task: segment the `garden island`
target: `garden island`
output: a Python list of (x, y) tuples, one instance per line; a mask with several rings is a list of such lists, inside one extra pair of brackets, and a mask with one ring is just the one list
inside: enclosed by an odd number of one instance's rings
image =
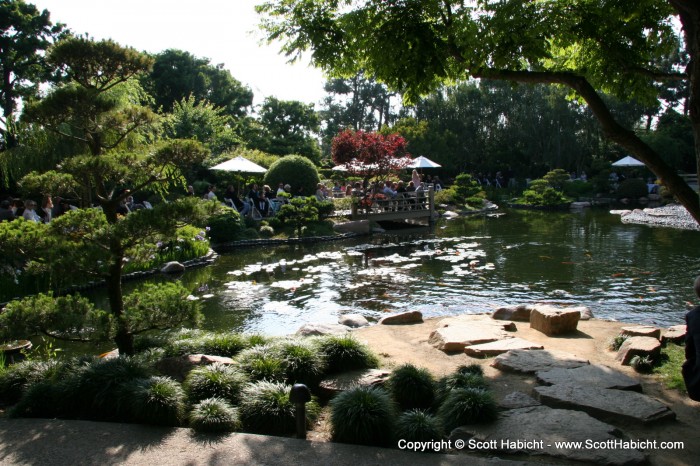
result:
[[(700, 134), (700, 6), (682, 0), (498, 2), (270, 1), (258, 5), (263, 33), (291, 57), (310, 52), (313, 64), (327, 72), (326, 99), (317, 106), (270, 96), (253, 106), (253, 92), (226, 69), (183, 50), (145, 51), (76, 33), (27, 1), (9, 0), (1, 4), (0, 226), (0, 439), (4, 461), (21, 464), (39, 462), (35, 436), (26, 435), (27, 419), (60, 419), (93, 432), (112, 429), (112, 423), (159, 425), (163, 432), (189, 432), (226, 443), (249, 433), (325, 442), (417, 451), (403, 461), (444, 462), (498, 458), (562, 464), (690, 464), (699, 453), (697, 403), (689, 399), (679, 370), (684, 360), (685, 315), (698, 301), (692, 289), (700, 247), (697, 168)], [(129, 461), (102, 451), (102, 462)]]

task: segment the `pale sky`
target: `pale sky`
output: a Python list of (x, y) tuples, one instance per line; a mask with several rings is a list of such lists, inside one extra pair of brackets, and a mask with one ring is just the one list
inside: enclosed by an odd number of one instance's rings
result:
[(299, 100), (303, 102), (317, 104), (325, 95), (323, 88), (324, 79), (321, 72), (305, 63), (288, 64), (286, 57), (278, 53), (280, 48), (279, 44), (260, 45), (262, 35), (257, 29), (258, 17), (253, 8), (263, 0), (83, 0), (26, 0), (40, 10), (47, 9), (51, 14), (52, 23), (61, 22), (78, 35), (86, 33), (96, 39), (111, 39), (122, 45), (152, 53), (157, 53), (170, 48), (184, 50), (196, 56), (209, 58), (212, 65), (223, 63), (233, 76), (251, 89), (255, 95), (255, 104), (261, 104), (265, 96), (273, 96), (285, 100)]

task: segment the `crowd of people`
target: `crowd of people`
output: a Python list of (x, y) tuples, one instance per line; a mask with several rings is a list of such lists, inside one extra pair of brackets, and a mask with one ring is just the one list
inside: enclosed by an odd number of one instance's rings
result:
[(44, 196), (40, 205), (35, 200), (29, 199), (23, 200), (18, 198), (6, 197), (0, 201), (0, 221), (11, 221), (20, 217), (30, 221), (48, 223), (53, 219), (59, 217), (69, 210), (75, 208), (68, 200), (58, 197)]

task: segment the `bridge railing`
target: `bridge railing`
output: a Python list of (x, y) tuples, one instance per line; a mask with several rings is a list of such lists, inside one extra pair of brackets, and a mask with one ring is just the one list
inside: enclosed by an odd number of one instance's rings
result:
[(386, 216), (387, 213), (394, 213), (396, 218), (401, 218), (404, 213), (406, 218), (419, 216), (432, 217), (434, 212), (434, 191), (431, 185), (427, 191), (402, 193), (393, 198), (388, 197), (382, 194), (368, 195), (362, 198), (357, 198), (353, 200), (352, 209), (352, 219), (365, 218), (369, 218), (373, 215), (377, 215)]

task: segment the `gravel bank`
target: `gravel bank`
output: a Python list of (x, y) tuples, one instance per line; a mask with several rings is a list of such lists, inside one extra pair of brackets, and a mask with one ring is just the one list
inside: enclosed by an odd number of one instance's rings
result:
[(622, 223), (643, 224), (691, 230), (700, 230), (700, 224), (697, 223), (683, 206), (679, 205), (668, 205), (663, 207), (629, 210), (612, 210), (610, 213), (620, 215)]

